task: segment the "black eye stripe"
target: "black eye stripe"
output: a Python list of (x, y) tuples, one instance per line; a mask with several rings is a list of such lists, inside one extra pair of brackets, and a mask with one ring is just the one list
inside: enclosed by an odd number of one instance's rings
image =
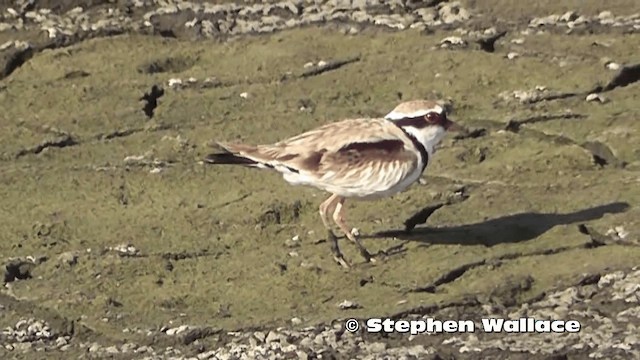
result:
[(411, 127), (418, 128), (418, 129), (426, 127), (429, 124), (425, 120), (423, 116), (419, 116), (421, 117), (405, 118), (393, 122), (400, 127), (410, 126)]

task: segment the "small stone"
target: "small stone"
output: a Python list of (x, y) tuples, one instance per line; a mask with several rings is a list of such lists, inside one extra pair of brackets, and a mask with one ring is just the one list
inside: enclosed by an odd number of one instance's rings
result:
[(605, 67), (610, 70), (619, 70), (621, 67), (621, 65), (617, 63), (613, 62), (609, 62), (605, 64)]
[(299, 247), (300, 245), (300, 237), (297, 235), (293, 237), (292, 238), (285, 241), (285, 246), (292, 248)]
[(266, 338), (265, 332), (257, 331), (253, 333), (253, 335), (256, 339), (262, 343), (264, 343)]
[(128, 353), (133, 352), (136, 350), (137, 346), (136, 344), (130, 343), (124, 343), (126, 344), (122, 345), (121, 350), (123, 353)]
[(21, 343), (17, 343), (13, 344), (15, 352), (16, 351), (20, 351), (24, 352), (28, 351), (33, 348), (34, 344), (35, 343), (29, 342), (25, 342)]
[(170, 336), (177, 335), (190, 329), (191, 328), (187, 325), (182, 325), (171, 329), (166, 330), (166, 334)]
[(344, 310), (349, 309), (357, 309), (362, 307), (358, 304), (352, 301), (346, 300), (343, 301), (337, 305), (340, 309)]
[(61, 347), (69, 343), (68, 342), (64, 337), (58, 337), (56, 340), (56, 347)]
[(182, 86), (182, 80), (178, 78), (173, 78), (168, 80), (168, 86), (172, 88), (178, 88)]
[(217, 350), (209, 350), (211, 351), (204, 352), (197, 355), (197, 359), (201, 360), (210, 359), (218, 359), (223, 357), (217, 356), (215, 356), (220, 354), (217, 354)]
[(116, 354), (120, 352), (116, 346), (110, 346), (106, 348), (105, 347), (104, 351), (109, 354)]
[(58, 261), (64, 265), (67, 265), (72, 266), (77, 264), (78, 255), (73, 252), (64, 252), (58, 256)]
[(273, 331), (270, 331), (267, 335), (265, 339), (266, 344), (267, 343), (271, 343), (276, 341), (280, 341), (280, 335)]
[(616, 231), (617, 235), (619, 238), (624, 240), (629, 234), (629, 232), (624, 229), (625, 228), (621, 226), (617, 226), (613, 229)]
[(304, 338), (299, 341), (299, 345), (300, 347), (309, 348), (309, 349), (313, 347), (314, 342), (311, 338), (307, 337)]
[(611, 19), (614, 17), (611, 11), (602, 11), (602, 12), (598, 14), (598, 18), (601, 20)]
[(560, 17), (559, 15), (550, 15), (546, 17), (536, 18), (532, 19), (529, 24), (530, 27), (539, 27), (549, 25), (555, 25), (558, 21)]
[(519, 55), (519, 54), (515, 52), (510, 52), (506, 55), (507, 59), (512, 60), (520, 56)]
[(511, 43), (519, 45), (524, 43), (525, 40), (522, 38), (515, 38), (517, 39), (513, 39), (512, 38)]
[(587, 102), (595, 102), (604, 103), (608, 100), (601, 95), (597, 93), (592, 93), (587, 96), (586, 99)]
[(207, 88), (213, 88), (218, 87), (222, 85), (222, 82), (216, 78), (214, 77), (207, 77), (203, 82), (202, 87)]
[(295, 317), (291, 319), (291, 324), (295, 326), (302, 324), (302, 319)]
[(239, 96), (244, 99), (248, 99), (250, 96), (251, 95), (247, 92), (241, 92)]
[(138, 353), (149, 353), (153, 352), (153, 349), (151, 347), (147, 346), (140, 346), (133, 352)]
[(328, 63), (325, 61), (322, 60), (318, 62), (317, 65), (319, 67), (323, 67), (327, 65)]
[(15, 9), (11, 8), (7, 8), (6, 10), (8, 14), (9, 14), (14, 17), (18, 17), (20, 14)]
[(375, 343), (362, 344), (361, 347), (370, 353), (380, 353), (384, 352), (387, 348), (387, 344), (380, 342), (373, 342)]
[(95, 353), (99, 351), (100, 349), (100, 345), (96, 343), (93, 343), (88, 349), (89, 352), (91, 353)]
[(8, 41), (0, 45), (0, 51), (3, 51), (13, 46), (14, 44), (14, 42), (12, 41)]
[(574, 21), (574, 20), (578, 18), (578, 14), (574, 11), (569, 11), (560, 16), (559, 21), (566, 22)]
[(305, 63), (303, 67), (306, 68), (310, 68), (315, 66), (316, 65), (312, 62), (309, 62)]
[(463, 47), (467, 45), (467, 42), (460, 37), (454, 36), (450, 36), (445, 38), (440, 41), (440, 47), (442, 48), (459, 47)]

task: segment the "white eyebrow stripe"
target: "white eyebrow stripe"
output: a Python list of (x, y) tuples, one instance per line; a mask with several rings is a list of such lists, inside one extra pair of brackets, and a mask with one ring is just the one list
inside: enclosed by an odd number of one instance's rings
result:
[(391, 120), (397, 120), (405, 118), (411, 118), (416, 117), (423, 116), (432, 111), (435, 111), (439, 113), (443, 113), (443, 108), (437, 104), (434, 108), (424, 109), (419, 109), (412, 112), (407, 113), (405, 112), (401, 112), (394, 110), (387, 114), (384, 118)]

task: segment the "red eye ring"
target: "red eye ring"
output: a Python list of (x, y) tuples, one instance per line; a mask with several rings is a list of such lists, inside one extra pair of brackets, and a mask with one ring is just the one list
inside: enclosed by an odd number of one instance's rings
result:
[(435, 112), (430, 112), (426, 115), (426, 119), (431, 123), (439, 123), (441, 120), (441, 115)]

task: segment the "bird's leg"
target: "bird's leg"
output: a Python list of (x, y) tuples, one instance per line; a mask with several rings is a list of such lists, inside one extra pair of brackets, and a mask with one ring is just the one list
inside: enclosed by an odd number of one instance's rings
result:
[(364, 258), (366, 262), (373, 262), (372, 256), (367, 250), (361, 243), (357, 237), (351, 232), (346, 224), (344, 216), (343, 205), (346, 198), (339, 198), (334, 211), (333, 216), (334, 221), (345, 235), (350, 240), (356, 245), (360, 253)]
[(339, 197), (334, 194), (322, 203), (319, 208), (319, 212), (323, 223), (327, 231), (328, 235), (328, 239), (334, 259), (337, 263), (345, 268), (350, 268), (350, 266), (343, 256), (339, 248), (338, 244), (338, 240), (331, 228), (331, 225), (329, 221), (329, 212), (335, 207)]

